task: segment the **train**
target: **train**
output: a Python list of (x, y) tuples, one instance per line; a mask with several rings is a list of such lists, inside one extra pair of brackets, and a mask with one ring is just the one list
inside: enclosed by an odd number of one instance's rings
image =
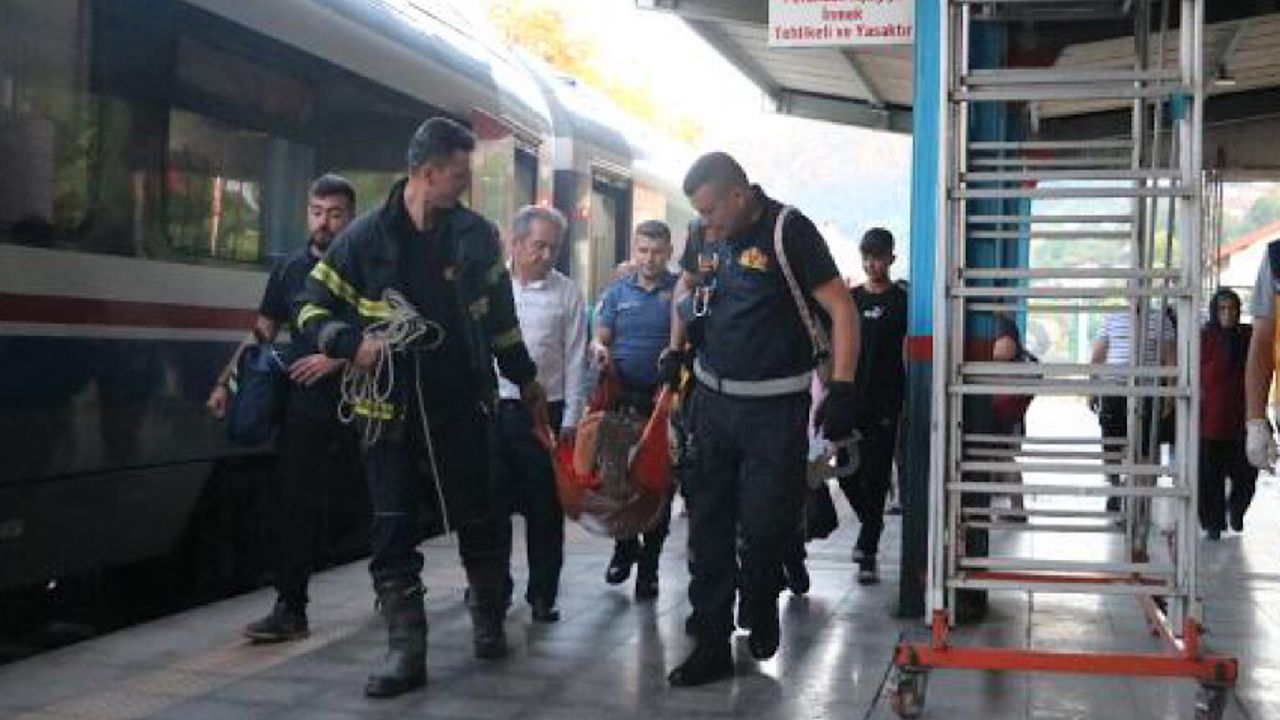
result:
[[(242, 589), (262, 580), (271, 534), (272, 449), (231, 446), (203, 403), (217, 374), (252, 322), (272, 262), (305, 243), (306, 185), (321, 172), (336, 172), (354, 181), (360, 212), (377, 206), (404, 170), (406, 141), (422, 119), (443, 114), (471, 127), (478, 140), (467, 203), (505, 230), (516, 208), (531, 202), (556, 206), (570, 220), (562, 265), (590, 299), (598, 294), (625, 255), (632, 222), (659, 217), (680, 228), (693, 215), (668, 170), (680, 152), (644, 132), (589, 90), (507, 47), (464, 10), (444, 0), (19, 0), (8, 4), (0, 33), (0, 447), (0, 595), (165, 557), (187, 583)], [(354, 481), (332, 505), (330, 542), (360, 551), (365, 514), (362, 487)]]

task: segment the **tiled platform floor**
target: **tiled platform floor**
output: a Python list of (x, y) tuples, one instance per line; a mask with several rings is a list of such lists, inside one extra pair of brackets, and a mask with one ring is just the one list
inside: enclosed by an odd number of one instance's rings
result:
[[(664, 561), (662, 595), (655, 604), (635, 604), (626, 589), (606, 587), (602, 574), (611, 548), (608, 542), (571, 530), (562, 585), (562, 623), (531, 627), (526, 606), (517, 605), (508, 620), (513, 656), (497, 663), (472, 660), (461, 570), (447, 541), (428, 545), (429, 688), (397, 699), (374, 702), (360, 695), (365, 672), (382, 651), (383, 634), (373, 615), (367, 576), (361, 563), (336, 569), (314, 579), (311, 639), (287, 645), (251, 646), (238, 639), (239, 626), (266, 611), (273, 598), (267, 589), (0, 668), (0, 717), (46, 720), (153, 717), (189, 720), (259, 718), (335, 720), (346, 718), (669, 718), (732, 717), (805, 719), (894, 717), (882, 692), (895, 642), (902, 631), (920, 631), (920, 621), (897, 621), (890, 616), (896, 595), (899, 524), (894, 519), (886, 530), (883, 584), (867, 588), (854, 583), (848, 556), (855, 524), (841, 500), (842, 526), (836, 535), (810, 547), (813, 590), (807, 598), (783, 598), (784, 641), (778, 657), (762, 665), (752, 661), (739, 637), (737, 678), (699, 689), (670, 690), (663, 677), (690, 647), (681, 627), (685, 617), (684, 520), (677, 519)], [(1280, 644), (1280, 580), (1280, 485), (1265, 477), (1249, 518), (1248, 533), (1201, 545), (1210, 648), (1240, 656), (1243, 676), (1224, 717), (1251, 720), (1280, 718)], [(984, 673), (934, 672), (925, 717), (953, 719), (1192, 718), (1193, 682)], [(1131, 599), (996, 596), (989, 621), (959, 636), (989, 642), (1060, 648), (1127, 648), (1156, 650)], [(1048, 548), (1079, 538), (1059, 535), (1036, 538)]]

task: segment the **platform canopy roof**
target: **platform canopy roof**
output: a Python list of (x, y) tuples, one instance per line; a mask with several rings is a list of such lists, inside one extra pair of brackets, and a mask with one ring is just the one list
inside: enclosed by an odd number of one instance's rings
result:
[[(676, 14), (764, 92), (780, 113), (902, 132), (910, 132), (913, 83), (913, 46), (842, 48), (780, 48), (767, 45), (769, 0), (634, 0), (639, 7)], [(1206, 75), (1213, 79), (1206, 114), (1207, 124), (1262, 117), (1280, 117), (1280, 0), (1207, 0), (1205, 36)], [(1017, 21), (1009, 24), (1011, 48), (1064, 68), (1107, 67), (1131, 60), (1133, 48), (1131, 10), (1134, 0), (1026, 0), (1016, 3), (977, 9), (995, 16), (1017, 13)], [(1042, 103), (1034, 111), (1047, 134), (1098, 135), (1122, 126), (1125, 109), (1096, 101)], [(1171, 0), (1171, 25), (1177, 27), (1177, 0)], [(1176, 58), (1176, 45), (1167, 45), (1168, 58)], [(1158, 12), (1159, 2), (1151, 0), (1152, 12)], [(1025, 20), (1054, 21), (1029, 25)]]

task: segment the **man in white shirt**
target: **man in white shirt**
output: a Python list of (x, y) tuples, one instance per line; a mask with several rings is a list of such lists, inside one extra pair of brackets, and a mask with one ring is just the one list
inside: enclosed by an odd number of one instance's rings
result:
[[(523, 339), (537, 368), (537, 378), (547, 393), (550, 428), (558, 428), (561, 438), (571, 437), (583, 411), (587, 362), (584, 300), (575, 283), (554, 268), (567, 226), (565, 218), (553, 208), (527, 205), (518, 212), (512, 224), (511, 265), (512, 288)], [(519, 388), (505, 381), (499, 381), (500, 402), (492, 427), (491, 451), (495, 501), (502, 504), (504, 515), (516, 510), (525, 516), (529, 574), (526, 595), (535, 622), (556, 622), (559, 618), (556, 602), (563, 557), (563, 511), (558, 501), (548, 445), (552, 438), (536, 438), (526, 407), (521, 403)], [(510, 521), (503, 523), (508, 558), (512, 547)]]
[[(1091, 364), (1130, 365), (1133, 349), (1134, 312), (1123, 312), (1107, 315), (1093, 344)], [(1172, 364), (1175, 354), (1175, 329), (1169, 317), (1153, 309), (1149, 314), (1139, 365), (1147, 367)], [(1097, 402), (1097, 413), (1103, 438), (1126, 438), (1128, 433), (1128, 403), (1126, 397), (1103, 394)], [(1151, 400), (1143, 402), (1140, 413), (1139, 459), (1147, 457), (1151, 449), (1150, 437), (1152, 418)], [(1120, 497), (1112, 496), (1107, 499), (1106, 506), (1107, 511), (1117, 511), (1121, 508)], [(1114, 486), (1120, 484), (1120, 477), (1110, 474), (1107, 481)], [(1161, 414), (1172, 411), (1172, 404), (1162, 404)]]

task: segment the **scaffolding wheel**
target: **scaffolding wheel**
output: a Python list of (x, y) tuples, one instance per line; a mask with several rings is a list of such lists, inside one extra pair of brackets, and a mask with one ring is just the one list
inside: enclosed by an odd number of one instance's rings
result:
[(1200, 684), (1196, 694), (1195, 705), (1195, 720), (1220, 720), (1224, 714), (1227, 698), (1227, 687), (1221, 684)]
[(911, 668), (899, 667), (896, 672), (896, 686), (891, 694), (890, 700), (892, 709), (900, 718), (919, 718), (923, 710), (926, 698), (928, 675), (927, 671)]

